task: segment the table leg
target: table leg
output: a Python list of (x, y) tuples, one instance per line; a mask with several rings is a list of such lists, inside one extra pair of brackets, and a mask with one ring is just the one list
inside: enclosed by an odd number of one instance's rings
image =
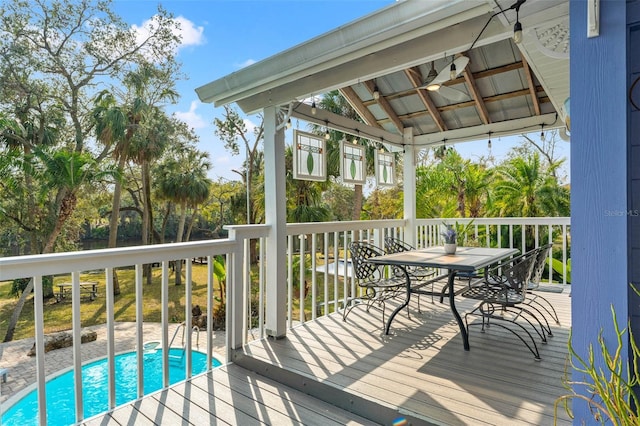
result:
[(390, 327), (392, 322), (394, 318), (402, 309), (408, 305), (410, 301), (411, 289), (411, 280), (409, 275), (405, 268), (401, 266), (396, 266), (404, 272), (406, 279), (406, 300), (399, 306), (398, 306), (390, 316), (387, 322), (385, 329), (385, 334), (389, 334)]
[(449, 270), (448, 277), (449, 298), (450, 306), (452, 312), (458, 324), (462, 336), (464, 348), (467, 352), (470, 350), (468, 335), (467, 330), (463, 321), (455, 305), (455, 294), (454, 283), (456, 274), (456, 270)]

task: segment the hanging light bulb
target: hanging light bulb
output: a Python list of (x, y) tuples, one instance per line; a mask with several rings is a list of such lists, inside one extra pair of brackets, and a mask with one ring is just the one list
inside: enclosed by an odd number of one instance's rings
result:
[(516, 2), (516, 22), (514, 26), (514, 31), (513, 38), (515, 43), (518, 44), (522, 42), (523, 35), (522, 26), (520, 22), (519, 21), (519, 8), (522, 3), (518, 2), (517, 4)]
[(457, 73), (456, 66), (454, 62), (453, 61), (450, 67), (450, 79), (452, 80), (456, 78), (457, 77)]
[(545, 137), (544, 128), (544, 124), (541, 125), (541, 129), (540, 140), (543, 142), (545, 142), (546, 138)]
[(490, 149), (492, 148), (491, 135), (492, 132), (489, 132), (489, 136), (487, 145), (489, 150)]
[(289, 118), (286, 125), (286, 129), (290, 129), (292, 127), (292, 123), (290, 118)]
[(325, 140), (329, 140), (330, 138), (329, 126), (328, 128), (329, 121), (328, 120), (325, 120), (325, 132), (324, 136)]
[(380, 98), (380, 94), (379, 89), (377, 85), (374, 86), (373, 97), (376, 101), (377, 100)]
[(513, 38), (515, 43), (518, 44), (522, 42), (523, 36), (523, 32), (521, 22), (517, 21), (514, 26), (514, 31)]
[(313, 100), (312, 103), (311, 107), (311, 111), (312, 115), (316, 115), (317, 111), (317, 107), (316, 106), (315, 100)]

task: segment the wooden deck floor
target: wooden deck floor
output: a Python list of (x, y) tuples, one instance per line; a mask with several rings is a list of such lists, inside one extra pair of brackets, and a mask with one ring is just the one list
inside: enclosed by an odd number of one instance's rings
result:
[[(550, 425), (554, 422), (553, 404), (556, 398), (566, 392), (563, 386), (570, 320), (570, 298), (568, 294), (543, 293), (555, 305), (561, 318), (561, 326), (552, 326), (554, 335), (546, 345), (539, 345), (542, 361), (535, 361), (532, 355), (516, 337), (497, 326), (482, 334), (479, 327), (471, 327), (470, 335), (471, 351), (464, 351), (459, 331), (447, 305), (437, 303), (432, 305), (428, 297), (422, 299), (422, 313), (418, 313), (415, 304), (411, 308), (411, 320), (404, 312), (396, 317), (389, 336), (382, 334), (381, 312), (373, 310), (369, 314), (362, 308), (354, 308), (344, 323), (340, 316), (331, 316), (296, 327), (288, 333), (286, 339), (256, 341), (245, 348), (246, 356), (300, 375), (336, 389), (344, 389), (350, 394), (368, 401), (376, 401), (382, 406), (395, 406), (398, 418), (404, 414), (415, 423), (450, 425), (517, 425), (521, 424)], [(461, 313), (473, 306), (469, 300), (459, 299), (459, 309)], [(349, 398), (337, 397), (332, 402), (345, 407), (353, 403)], [(560, 410), (558, 424), (571, 424), (564, 411)], [(301, 386), (311, 388), (307, 382)]]
[(314, 425), (318, 426), (361, 425), (372, 425), (376, 423), (339, 409), (327, 403), (235, 365), (230, 364), (142, 399), (134, 403), (117, 408), (109, 414), (95, 417), (84, 422), (83, 425), (129, 425), (133, 426), (160, 425), (237, 425), (241, 426), (264, 425)]
[[(389, 336), (383, 335), (381, 312), (374, 310), (368, 313), (360, 307), (353, 309), (345, 323), (340, 315), (333, 315), (303, 324), (289, 331), (284, 339), (254, 341), (238, 353), (234, 363), (118, 409), (106, 416), (86, 421), (86, 425), (109, 424), (228, 424), (241, 425), (264, 424), (280, 425), (297, 424), (314, 425), (349, 424), (528, 425), (552, 425), (554, 421), (553, 404), (556, 398), (566, 392), (562, 385), (565, 369), (570, 321), (570, 298), (568, 294), (544, 293), (553, 302), (561, 317), (561, 326), (552, 326), (554, 334), (546, 345), (539, 345), (542, 361), (536, 361), (529, 351), (511, 334), (495, 326), (483, 334), (478, 327), (472, 327), (470, 334), (471, 351), (464, 351), (458, 329), (447, 304), (431, 303), (428, 297), (422, 297), (421, 314), (412, 303), (410, 320), (403, 311), (394, 322)], [(460, 313), (473, 307), (472, 301), (459, 299)], [(558, 425), (572, 424), (561, 410)]]

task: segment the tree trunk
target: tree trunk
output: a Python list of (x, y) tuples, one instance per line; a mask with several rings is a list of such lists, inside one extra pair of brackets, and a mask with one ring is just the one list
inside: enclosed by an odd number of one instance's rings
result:
[[(48, 238), (42, 253), (52, 253), (55, 242), (63, 227), (75, 208), (76, 202), (76, 195), (72, 192), (67, 192), (62, 198), (58, 215), (55, 225)], [(12, 341), (15, 331), (16, 326), (29, 294), (33, 291), (34, 281), (32, 278), (21, 294), (7, 326), (7, 331), (3, 342)]]
[[(176, 242), (182, 242), (182, 238), (183, 236), (186, 219), (186, 202), (181, 205), (181, 212), (177, 232), (176, 238)], [(182, 285), (181, 271), (182, 273), (182, 259), (176, 259), (175, 276), (175, 285)]]
[[(120, 214), (121, 196), (122, 184), (120, 179), (116, 179), (113, 196), (112, 209), (109, 225), (109, 231), (108, 248), (115, 248), (117, 245), (117, 238)], [(121, 293), (116, 269), (114, 267), (113, 274), (113, 285), (114, 283), (113, 291), (115, 297)], [(125, 161), (124, 155), (121, 155), (118, 164), (118, 170), (121, 174), (124, 169)]]
[[(141, 166), (142, 172), (143, 210), (142, 237), (142, 241), (143, 245), (147, 245), (151, 244), (152, 235), (151, 228), (153, 222), (152, 217), (151, 198), (150, 194), (151, 190), (150, 166), (148, 162), (144, 161)], [(151, 264), (145, 264), (143, 267), (143, 275), (146, 276), (146, 283), (150, 285), (152, 282), (152, 275)]]

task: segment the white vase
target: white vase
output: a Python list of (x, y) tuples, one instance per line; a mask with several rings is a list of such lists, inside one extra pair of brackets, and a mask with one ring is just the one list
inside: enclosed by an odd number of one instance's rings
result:
[(446, 254), (455, 254), (457, 246), (457, 244), (455, 243), (445, 243), (444, 246), (444, 250)]

